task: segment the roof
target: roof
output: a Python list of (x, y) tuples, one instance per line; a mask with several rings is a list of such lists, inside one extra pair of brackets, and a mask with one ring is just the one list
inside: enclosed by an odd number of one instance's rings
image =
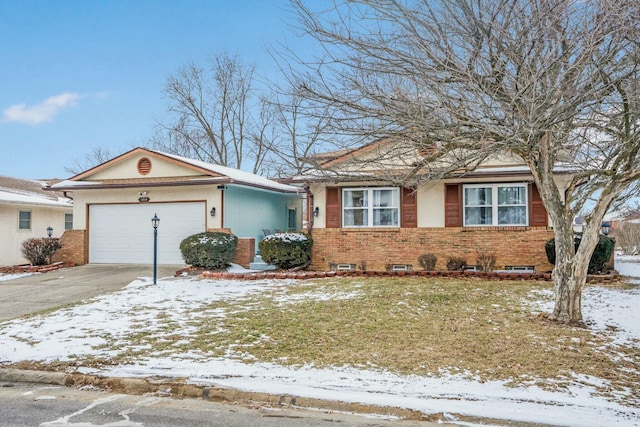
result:
[(240, 170), (228, 167), (200, 161), (164, 152), (148, 150), (158, 154), (175, 159), (182, 162), (207, 170), (215, 174), (225, 176), (230, 179), (232, 183), (261, 188), (282, 192), (289, 192), (296, 193), (300, 192), (300, 188), (280, 183), (258, 175)]
[(42, 181), (21, 179), (12, 177), (0, 176), (0, 203), (23, 205), (36, 205), (53, 207), (72, 208), (72, 200), (63, 196), (55, 192), (46, 191), (42, 188), (47, 186), (47, 181)]
[[(410, 150), (399, 151), (395, 150), (396, 145), (391, 138), (385, 137), (354, 149), (329, 152), (326, 156), (316, 155), (317, 159), (327, 159), (327, 161), (304, 171), (287, 179), (286, 182), (297, 183), (351, 181), (378, 180), (384, 179), (402, 180), (402, 176), (410, 177), (413, 182), (428, 177), (427, 171), (409, 157), (402, 156), (411, 154)], [(532, 178), (531, 170), (527, 165), (511, 159), (506, 162), (495, 164), (484, 163), (472, 169), (454, 169), (443, 175), (441, 179), (484, 178), (500, 178), (523, 177)], [(554, 166), (553, 174), (570, 174), (575, 172), (575, 166), (559, 162)], [(350, 168), (350, 164), (360, 163), (366, 167), (359, 169)], [(415, 149), (415, 158), (424, 157), (419, 149)], [(374, 155), (374, 160), (365, 157)], [(379, 156), (375, 150), (380, 150)]]
[[(284, 193), (300, 193), (301, 188), (277, 182), (255, 174), (228, 167), (197, 160), (169, 153), (139, 147), (68, 179), (55, 184), (49, 187), (53, 190), (70, 190), (104, 188), (121, 188), (141, 186), (201, 185), (210, 184), (227, 185), (237, 185)], [(164, 178), (138, 178), (102, 181), (90, 179), (91, 175), (101, 170), (109, 167), (120, 160), (140, 152), (157, 157), (168, 159), (179, 163), (186, 167), (197, 170), (204, 175)]]

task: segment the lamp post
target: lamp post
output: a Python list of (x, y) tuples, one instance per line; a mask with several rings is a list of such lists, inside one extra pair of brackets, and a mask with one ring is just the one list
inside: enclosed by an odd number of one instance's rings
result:
[(153, 284), (157, 284), (157, 231), (159, 224), (160, 220), (157, 215), (158, 214), (154, 214), (154, 216), (151, 220), (154, 231), (154, 257), (153, 280)]
[(611, 224), (609, 221), (604, 221), (601, 223), (602, 233), (606, 236), (608, 236), (609, 232), (610, 232)]
[(51, 238), (53, 233), (53, 229), (50, 225), (48, 228), (47, 226), (46, 232), (47, 230), (47, 235), (50, 239)]

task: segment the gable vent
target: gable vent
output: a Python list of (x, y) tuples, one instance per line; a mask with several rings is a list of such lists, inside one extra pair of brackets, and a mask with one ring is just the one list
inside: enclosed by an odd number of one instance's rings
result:
[(151, 162), (149, 159), (145, 157), (146, 158), (142, 158), (138, 161), (137, 168), (139, 174), (143, 175), (147, 175), (151, 170)]

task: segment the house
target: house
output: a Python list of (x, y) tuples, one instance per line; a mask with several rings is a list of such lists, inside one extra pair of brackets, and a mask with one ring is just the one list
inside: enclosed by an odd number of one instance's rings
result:
[(72, 228), (72, 200), (57, 192), (49, 192), (42, 189), (47, 183), (42, 181), (28, 180), (4, 176), (0, 176), (0, 236), (2, 236), (2, 243), (0, 247), (0, 266), (8, 266), (29, 263), (22, 255), (21, 249), (23, 242), (31, 238), (41, 238), (48, 237), (47, 230), (50, 226), (53, 237), (60, 237), (65, 230)]
[(246, 266), (252, 261), (258, 241), (262, 239), (265, 229), (300, 230), (302, 221), (302, 198), (299, 188), (279, 183), (247, 172), (144, 148), (135, 148), (100, 165), (51, 186), (48, 190), (68, 192), (73, 198), (73, 230), (67, 230), (62, 237), (62, 259), (78, 264), (91, 263), (132, 263), (149, 264), (153, 262), (153, 230), (151, 219), (156, 215), (160, 220), (157, 232), (157, 260), (159, 264), (184, 264), (179, 248), (180, 242), (190, 235), (206, 231), (221, 231), (233, 233), (239, 240), (236, 262)]
[[(496, 156), (470, 171), (452, 171), (439, 179), (423, 180), (418, 174), (409, 180), (406, 173), (425, 153), (420, 150), (399, 152), (390, 140), (381, 140), (354, 150), (321, 157), (324, 161), (302, 174), (292, 178), (290, 182), (304, 185), (308, 190), (309, 230), (314, 240), (311, 268), (316, 270), (362, 268), (374, 270), (419, 268), (418, 256), (429, 253), (437, 256), (436, 269), (445, 269), (448, 258), (464, 258), (469, 265), (475, 265), (479, 254), (496, 254), (496, 269), (548, 271), (554, 267), (547, 261), (544, 245), (553, 235), (548, 216), (529, 169), (517, 157), (506, 154)], [(567, 182), (567, 176), (559, 173), (556, 180)]]

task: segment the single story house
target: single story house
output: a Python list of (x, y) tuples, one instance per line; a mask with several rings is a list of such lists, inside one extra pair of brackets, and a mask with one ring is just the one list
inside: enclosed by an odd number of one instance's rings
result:
[[(419, 173), (408, 181), (406, 171), (424, 153), (417, 149), (408, 159), (407, 151), (396, 155), (393, 143), (381, 140), (357, 149), (320, 155), (316, 166), (288, 182), (304, 185), (308, 192), (308, 212), (309, 230), (314, 240), (311, 268), (318, 270), (359, 268), (371, 270), (401, 269), (419, 269), (418, 256), (431, 253), (437, 257), (436, 268), (445, 270), (448, 258), (464, 258), (470, 266), (477, 264), (478, 255), (496, 255), (495, 269), (549, 271), (554, 267), (547, 261), (544, 245), (553, 235), (548, 216), (529, 169), (516, 156), (504, 155), (497, 156), (471, 171), (454, 171), (437, 180), (420, 179)], [(556, 178), (561, 184), (568, 177), (560, 172)]]
[(22, 243), (31, 238), (41, 238), (48, 237), (47, 229), (51, 227), (52, 237), (60, 237), (64, 231), (71, 228), (73, 211), (72, 200), (57, 192), (43, 191), (42, 187), (47, 185), (47, 182), (0, 176), (0, 235), (2, 239), (0, 246), (0, 266), (9, 266), (29, 263), (22, 255)]
[(184, 264), (179, 248), (180, 241), (189, 236), (203, 231), (221, 231), (233, 233), (239, 238), (237, 263), (247, 266), (253, 259), (257, 244), (264, 236), (264, 230), (299, 230), (302, 226), (302, 197), (300, 188), (283, 184), (243, 171), (144, 148), (135, 148), (102, 164), (48, 187), (49, 190), (65, 192), (73, 198), (73, 227), (62, 236), (62, 258), (75, 264), (94, 263), (133, 263), (148, 264), (153, 262), (153, 229), (151, 219), (156, 215), (160, 220), (157, 232), (158, 247), (157, 258), (159, 264)]

